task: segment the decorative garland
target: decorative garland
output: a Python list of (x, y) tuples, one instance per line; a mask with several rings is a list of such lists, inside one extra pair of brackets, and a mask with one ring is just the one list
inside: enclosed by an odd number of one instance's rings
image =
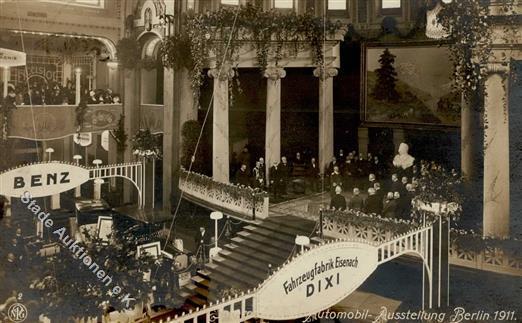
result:
[(190, 175), (190, 181), (194, 183), (199, 186), (203, 186), (210, 190), (215, 190), (223, 192), (230, 197), (235, 200), (242, 198), (248, 201), (253, 199), (253, 194), (255, 200), (256, 206), (264, 202), (264, 198), (268, 197), (268, 193), (259, 189), (255, 189), (250, 187), (228, 183), (223, 183), (214, 181), (211, 177), (193, 172), (188, 172), (185, 168), (181, 167), (180, 176), (182, 179), (186, 178)]
[(498, 249), (509, 256), (520, 259), (522, 252), (522, 241), (515, 239), (500, 239), (488, 237), (483, 237), (482, 235), (477, 233), (472, 230), (466, 230), (455, 228), (451, 228), (451, 233), (450, 238), (454, 245), (458, 247), (459, 250), (466, 251), (471, 251), (477, 253), (488, 250), (490, 251)]
[(158, 139), (158, 137), (151, 133), (150, 129), (141, 129), (137, 131), (137, 132), (132, 141), (133, 146), (133, 154), (146, 159), (161, 159), (161, 143)]
[(382, 230), (389, 231), (399, 234), (406, 232), (414, 228), (419, 226), (420, 222), (393, 218), (388, 218), (375, 214), (367, 214), (363, 212), (351, 209), (347, 209), (342, 211), (330, 210), (323, 210), (323, 215), (327, 218), (336, 221), (348, 222), (356, 227), (373, 228), (377, 228)]
[(119, 41), (116, 47), (117, 51), (117, 56), (120, 64), (123, 68), (132, 69), (137, 67), (141, 59), (141, 47), (138, 41), (133, 37), (127, 37), (119, 40)]
[[(494, 39), (493, 34), (493, 18), (491, 14), (491, 2), (480, 0), (458, 0), (444, 5), (437, 18), (449, 36), (444, 40), (449, 42), (449, 49), (453, 66), (453, 85), (456, 92), (462, 93), (469, 103), (477, 91), (484, 92), (484, 82), (487, 76), (487, 64), (491, 57)], [(517, 23), (510, 24), (510, 20), (516, 19), (515, 0), (498, 0), (495, 4), (502, 14), (506, 14), (507, 26), (511, 25), (511, 28), (518, 28)], [(510, 34), (505, 30), (504, 35)]]
[(277, 10), (265, 11), (258, 7), (249, 5), (235, 8), (224, 7), (217, 11), (208, 12), (187, 17), (186, 27), (181, 34), (166, 38), (162, 43), (160, 50), (164, 66), (171, 68), (183, 66), (192, 71), (191, 85), (195, 96), (199, 96), (199, 90), (203, 82), (203, 69), (208, 66), (210, 53), (214, 56), (219, 58), (216, 62), (216, 68), (220, 68), (223, 62), (233, 67), (239, 56), (239, 50), (245, 43), (250, 44), (251, 48), (256, 51), (258, 66), (263, 72), (272, 57), (276, 66), (283, 57), (296, 56), (300, 49), (308, 48), (312, 50), (313, 65), (321, 66), (324, 62), (323, 41), (326, 36), (333, 37), (341, 28), (341, 22), (324, 21), (322, 17), (315, 17), (311, 11), (301, 15), (294, 13), (284, 13)]

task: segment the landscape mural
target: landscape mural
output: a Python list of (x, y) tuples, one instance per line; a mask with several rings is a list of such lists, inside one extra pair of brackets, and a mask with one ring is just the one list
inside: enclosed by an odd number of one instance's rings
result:
[(375, 47), (367, 46), (365, 50), (365, 71), (363, 79), (364, 90), (363, 101), (363, 110), (364, 121), (369, 122), (428, 124), (456, 126), (460, 125), (460, 93), (453, 92), (451, 76), (452, 67), (447, 47), (442, 47), (434, 45), (416, 46), (404, 46), (397, 45), (385, 47), (381, 46)]

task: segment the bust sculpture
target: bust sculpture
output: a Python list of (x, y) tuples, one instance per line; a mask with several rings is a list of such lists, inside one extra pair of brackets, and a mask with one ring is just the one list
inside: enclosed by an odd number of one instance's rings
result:
[(398, 153), (394, 158), (393, 161), (393, 165), (398, 168), (404, 170), (412, 166), (413, 166), (415, 159), (414, 157), (408, 154), (408, 152), (409, 148), (407, 144), (403, 143), (399, 144)]

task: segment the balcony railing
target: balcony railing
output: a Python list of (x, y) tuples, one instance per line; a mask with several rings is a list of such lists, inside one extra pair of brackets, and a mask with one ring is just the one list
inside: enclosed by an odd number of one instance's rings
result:
[[(522, 245), (519, 241), (499, 241), (493, 245), (487, 245), (487, 243), (473, 243), (473, 240), (482, 242), (483, 240), (475, 236), (463, 234), (452, 230), (450, 242), (450, 263), (454, 265), (512, 275), (522, 276), (522, 257), (520, 256), (519, 247), (508, 246), (508, 243)], [(378, 218), (373, 216), (365, 216), (351, 211), (345, 212), (323, 211), (323, 233), (325, 237), (332, 238), (358, 238), (377, 243), (388, 241), (397, 235), (401, 234), (410, 230), (415, 229), (416, 225), (410, 222), (401, 220)]]
[[(76, 105), (43, 105), (41, 106), (20, 106), (11, 112), (9, 119), (9, 131), (8, 136), (11, 138), (18, 138), (34, 140), (46, 140), (62, 138), (74, 134), (78, 131), (76, 119)], [(84, 132), (99, 132), (116, 128), (120, 117), (123, 112), (121, 104), (97, 104), (95, 105), (89, 105), (84, 118), (84, 122), (81, 131)]]
[(183, 192), (185, 198), (191, 201), (217, 211), (221, 211), (226, 214), (250, 220), (254, 218), (265, 218), (268, 216), (269, 202), (268, 194), (266, 192), (255, 190), (249, 187), (239, 186), (215, 181), (210, 177), (181, 169), (179, 187)]

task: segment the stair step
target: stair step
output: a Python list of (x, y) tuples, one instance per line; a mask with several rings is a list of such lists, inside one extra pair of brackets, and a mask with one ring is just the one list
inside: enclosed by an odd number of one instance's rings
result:
[(213, 272), (212, 275), (212, 280), (211, 284), (212, 284), (209, 289), (210, 292), (214, 292), (217, 290), (226, 289), (231, 287), (237, 289), (241, 290), (245, 290), (253, 287), (243, 282), (222, 274), (221, 272)]
[(277, 223), (269, 222), (263, 222), (263, 223), (259, 225), (259, 227), (282, 234), (293, 236), (295, 238), (296, 235), (308, 235), (312, 233), (313, 229), (314, 228), (310, 228), (310, 230), (305, 229), (301, 228), (300, 229), (292, 228), (285, 227)]
[(202, 277), (203, 278), (207, 279), (211, 278), (209, 276), (210, 272), (204, 269), (201, 269), (197, 271), (198, 275)]
[(193, 278), (192, 276), (192, 281), (196, 283), (197, 286), (202, 286), (200, 287), (208, 288), (210, 285), (208, 280), (200, 276), (194, 276)]
[(196, 292), (200, 297), (200, 298), (204, 299), (208, 301), (208, 297), (210, 292), (209, 291), (208, 289), (204, 289), (199, 287), (196, 287), (194, 290), (195, 294)]
[(182, 290), (177, 294), (184, 299), (188, 298), (189, 297), (193, 295), (188, 292), (183, 290)]
[(293, 249), (293, 246), (283, 245), (285, 246), (277, 247), (268, 244), (263, 241), (259, 241), (241, 238), (242, 237), (236, 237), (232, 239), (232, 242), (240, 246), (244, 246), (254, 250), (258, 253), (263, 253), (272, 256), (278, 257), (282, 257)]
[(267, 274), (267, 270), (258, 268), (254, 266), (250, 266), (247, 261), (239, 261), (235, 259), (231, 258), (221, 258), (215, 259), (215, 266), (225, 266), (231, 269), (237, 270), (245, 274), (250, 275), (258, 279), (262, 279), (266, 278)]
[(198, 307), (202, 307), (202, 306), (207, 304), (207, 301), (198, 297), (199, 296), (194, 295), (190, 297), (189, 296), (188, 301), (191, 303), (197, 306)]
[(259, 234), (255, 232), (248, 232), (242, 231), (238, 233), (238, 236), (246, 240), (250, 240), (258, 242), (276, 248), (280, 248), (290, 250), (292, 249), (295, 243), (295, 237), (292, 238), (292, 240), (280, 240), (273, 237), (269, 237)]
[(224, 266), (215, 266), (215, 267), (212, 271), (212, 282), (214, 279), (213, 280), (214, 276), (215, 273), (219, 273), (223, 275), (223, 276), (227, 276), (230, 280), (236, 280), (245, 285), (249, 286), (253, 286), (259, 284), (259, 279), (255, 277), (253, 277), (237, 270), (238, 269), (231, 268)]
[(300, 217), (289, 215), (283, 215), (281, 216), (273, 216), (266, 218), (264, 222), (268, 222), (275, 223), (279, 225), (287, 228), (302, 229), (306, 230), (311, 229), (315, 226), (315, 222), (311, 220), (304, 219)]
[(290, 234), (286, 233), (282, 233), (267, 229), (264, 228), (260, 226), (256, 226), (250, 225), (249, 226), (245, 226), (243, 229), (244, 231), (239, 232), (238, 235), (242, 235), (244, 232), (248, 232), (257, 234), (258, 235), (263, 236), (285, 242), (289, 242), (293, 243), (295, 240), (295, 235)]
[[(257, 270), (256, 271), (250, 270), (253, 268), (246, 268), (242, 267), (240, 263), (231, 259), (225, 259), (222, 261), (218, 263), (220, 264), (215, 264), (211, 267), (208, 268), (212, 268), (212, 272), (222, 272), (233, 278), (237, 276), (240, 276), (242, 280), (250, 285), (254, 282), (258, 283), (266, 278), (266, 272), (261, 272)], [(231, 276), (229, 272), (233, 273)]]
[[(252, 258), (252, 256), (250, 255), (244, 255), (240, 253), (232, 252), (228, 250), (224, 250), (220, 252), (221, 256), (225, 259), (231, 259), (241, 263), (246, 266), (251, 266), (249, 267), (255, 266), (261, 270), (267, 270), (268, 266), (268, 263), (259, 259)], [(228, 253), (222, 253), (225, 251)]]
[(253, 249), (246, 246), (229, 245), (225, 245), (224, 248), (247, 257), (249, 259), (253, 259), (264, 262), (267, 267), (270, 263), (272, 266), (279, 265), (285, 261), (286, 257), (267, 255), (269, 254), (260, 253)]

